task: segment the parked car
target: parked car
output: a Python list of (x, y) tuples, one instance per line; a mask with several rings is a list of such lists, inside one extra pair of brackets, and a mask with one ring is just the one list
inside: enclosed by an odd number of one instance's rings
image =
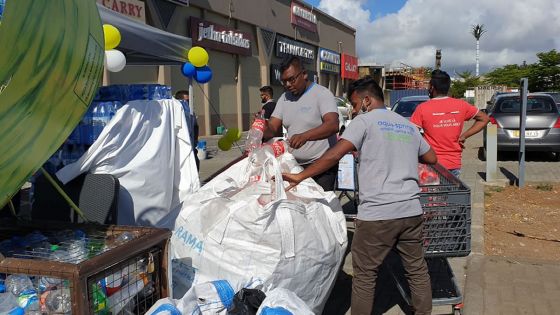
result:
[[(554, 152), (557, 159), (560, 159), (560, 113), (552, 96), (540, 93), (529, 93), (527, 101), (527, 116), (525, 136), (526, 151)], [(486, 111), (490, 118), (490, 122), (497, 126), (497, 147), (498, 151), (515, 151), (519, 150), (520, 97), (518, 93), (510, 93), (496, 96), (493, 102), (489, 102)], [(484, 141), (483, 139), (484, 158), (486, 155), (486, 130), (484, 130)]]
[(339, 114), (339, 126), (340, 132), (338, 133), (342, 133), (347, 126), (350, 121), (352, 117), (350, 117), (352, 111), (352, 107), (351, 103), (347, 100), (343, 98), (339, 97), (335, 97)]
[(429, 100), (429, 96), (425, 95), (419, 96), (409, 96), (403, 97), (397, 101), (394, 105), (391, 110), (395, 112), (408, 119), (410, 118), (418, 105), (424, 102)]

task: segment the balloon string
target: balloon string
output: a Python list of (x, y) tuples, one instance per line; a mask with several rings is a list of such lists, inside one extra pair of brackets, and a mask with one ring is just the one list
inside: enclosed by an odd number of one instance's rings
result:
[[(201, 85), (197, 82), (196, 83), (196, 84), (200, 89), (202, 93), (208, 102), (210, 106), (213, 111), (218, 117), (220, 124), (227, 128), (227, 127), (225, 123), (222, 119), (220, 114), (218, 112), (209, 98), (204, 91)], [(234, 141), (235, 144), (240, 151), (240, 152), (243, 156), (244, 152), (243, 149), (241, 147), (238, 143), (237, 141)]]

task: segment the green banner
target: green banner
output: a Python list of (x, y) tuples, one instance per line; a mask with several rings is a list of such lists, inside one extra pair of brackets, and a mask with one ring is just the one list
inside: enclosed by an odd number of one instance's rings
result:
[(8, 0), (4, 9), (0, 30), (0, 130), (0, 208), (20, 189), (24, 183), (63, 143), (78, 123), (90, 104), (101, 81), (104, 57), (104, 43), (101, 22), (95, 0), (47, 0), (43, 1), (23, 0)]

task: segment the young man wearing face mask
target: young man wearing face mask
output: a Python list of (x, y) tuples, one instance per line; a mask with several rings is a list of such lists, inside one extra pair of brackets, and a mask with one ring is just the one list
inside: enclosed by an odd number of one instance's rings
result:
[[(466, 139), (483, 130), (489, 121), (489, 117), (485, 113), (478, 110), (478, 108), (464, 101), (447, 96), (451, 82), (449, 75), (445, 72), (440, 70), (433, 70), (429, 86), (430, 100), (419, 105), (415, 110), (410, 120), (414, 124), (423, 129), (425, 138), (437, 154), (439, 162), (458, 178), (461, 172), (461, 166), (462, 152), (465, 146)], [(476, 121), (467, 131), (463, 132), (464, 122), (473, 119)]]
[[(339, 129), (338, 111), (334, 95), (326, 88), (308, 80), (308, 76), (302, 61), (297, 57), (291, 57), (283, 62), (281, 66), (281, 81), (286, 91), (278, 99), (275, 109), (267, 123), (267, 127), (264, 132), (264, 138), (268, 139), (282, 132), (282, 125), (286, 128), (290, 147), (294, 149), (292, 153), (299, 164), (306, 168), (336, 143), (336, 135)], [(339, 166), (333, 165), (332, 167), (314, 175), (314, 180), (326, 191), (334, 190), (335, 181)]]
[(354, 82), (348, 92), (355, 113), (364, 110), (368, 113), (358, 115), (346, 129), (338, 143), (302, 172), (298, 174), (283, 174), (283, 179), (290, 183), (289, 189), (306, 179), (320, 173), (334, 165), (349, 151), (359, 150), (360, 164), (358, 175), (360, 191), (356, 228), (352, 244), (353, 280), (351, 309), (353, 315), (370, 315), (373, 308), (376, 281), (379, 268), (385, 258), (391, 250), (396, 250), (401, 258), (407, 274), (411, 289), (413, 313), (419, 315), (430, 314), (432, 305), (430, 278), (423, 254), (422, 241), (422, 230), (423, 222), (421, 205), (419, 200), (418, 171), (418, 162), (433, 164), (437, 163), (437, 157), (414, 125), (401, 116), (385, 109), (382, 90), (372, 78), (367, 77)]

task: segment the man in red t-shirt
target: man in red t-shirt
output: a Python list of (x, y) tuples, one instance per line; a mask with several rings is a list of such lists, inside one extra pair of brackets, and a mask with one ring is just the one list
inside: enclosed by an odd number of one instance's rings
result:
[[(430, 81), (429, 90), (431, 100), (423, 103), (418, 106), (411, 118), (412, 123), (423, 129), (425, 138), (429, 144), (436, 153), (439, 163), (451, 171), (454, 175), (458, 177), (461, 171), (461, 163), (462, 151), (464, 147), (465, 140), (475, 134), (483, 130), (490, 120), (485, 113), (480, 111), (475, 107), (464, 101), (447, 96), (451, 82), (450, 77), (446, 72), (439, 70), (434, 70)], [(467, 131), (463, 132), (464, 122), (474, 118), (475, 122)]]

